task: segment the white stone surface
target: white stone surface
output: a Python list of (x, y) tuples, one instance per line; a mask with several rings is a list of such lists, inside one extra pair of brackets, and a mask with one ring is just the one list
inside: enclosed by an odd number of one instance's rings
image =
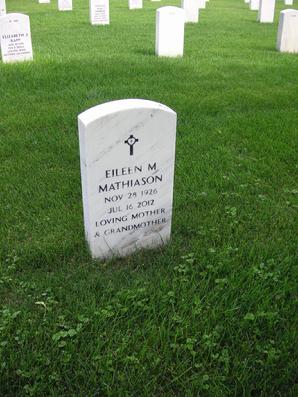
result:
[(161, 56), (172, 57), (183, 56), (184, 42), (184, 35), (185, 13), (183, 9), (176, 7), (168, 6), (157, 9), (156, 14), (156, 55)]
[(198, 4), (198, 8), (201, 9), (205, 9), (206, 7), (206, 0), (197, 0)]
[(2, 59), (4, 63), (8, 63), (26, 61), (33, 59), (32, 43), (31, 38), (30, 23), (29, 16), (23, 14), (15, 13), (10, 13), (0, 17), (0, 33), (1, 49)]
[(129, 9), (142, 9), (143, 7), (143, 0), (129, 0)]
[(293, 5), (293, 0), (284, 0), (284, 4), (287, 5)]
[(0, 0), (0, 16), (2, 16), (6, 14), (6, 1), (4, 0)]
[(93, 25), (107, 25), (110, 23), (109, 10), (109, 0), (90, 0), (90, 23)]
[(258, 20), (262, 23), (273, 23), (274, 21), (275, 4), (275, 0), (260, 0), (260, 3), (258, 15)]
[(259, 10), (260, 2), (260, 0), (250, 0), (249, 6), (250, 10), (257, 11)]
[(170, 239), (171, 227), (174, 169), (176, 128), (176, 113), (164, 105), (150, 101), (138, 99), (130, 99), (106, 103), (92, 108), (79, 115), (78, 119), (79, 131), (81, 173), (85, 231), (86, 238), (93, 258), (106, 258), (112, 256), (123, 256), (128, 255), (141, 248), (153, 248), (164, 244)]
[(58, 0), (58, 10), (61, 11), (72, 11), (73, 7), (72, 0)]
[(181, 7), (184, 9), (185, 13), (185, 22), (188, 23), (188, 22), (193, 23), (197, 23), (199, 19), (199, 14), (198, 1), (196, 0), (182, 0), (181, 3)]
[(39, 4), (49, 4), (50, 2), (50, 0), (39, 0)]
[(248, 4), (250, 3), (250, 0), (244, 0), (245, 3)]
[(277, 49), (282, 52), (298, 53), (298, 10), (288, 9), (281, 11), (279, 21), (277, 41)]

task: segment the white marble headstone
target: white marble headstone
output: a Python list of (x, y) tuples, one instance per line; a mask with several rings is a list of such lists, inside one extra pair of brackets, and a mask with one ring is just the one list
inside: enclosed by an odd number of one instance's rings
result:
[(73, 7), (72, 0), (58, 0), (58, 10), (61, 11), (72, 11)]
[(288, 9), (281, 11), (279, 21), (277, 41), (277, 49), (282, 52), (298, 53), (298, 10)]
[(30, 23), (29, 16), (23, 14), (15, 13), (10, 13), (0, 17), (0, 35), (1, 49), (2, 59), (4, 63), (18, 62), (23, 61), (28, 61), (33, 59), (33, 55), (31, 38)]
[(293, 0), (284, 0), (284, 4), (287, 5), (293, 5)]
[(184, 9), (185, 13), (185, 21), (186, 23), (191, 22), (189, 23), (194, 23), (198, 22), (199, 18), (199, 14), (198, 1), (196, 0), (182, 0), (181, 3), (181, 7)]
[(39, 4), (49, 4), (50, 2), (50, 0), (39, 0)]
[(206, 0), (197, 0), (198, 8), (201, 9), (205, 9), (206, 7)]
[(183, 9), (176, 7), (168, 6), (157, 9), (156, 14), (156, 55), (161, 56), (172, 57), (183, 56), (184, 42), (184, 35), (185, 13)]
[(143, 7), (143, 0), (129, 0), (129, 9), (142, 9)]
[(0, 16), (2, 16), (6, 14), (6, 1), (4, 0), (0, 0)]
[(176, 127), (176, 113), (164, 105), (151, 101), (139, 99), (126, 99), (107, 103), (91, 108), (78, 116), (80, 151), (81, 175), (84, 213), (85, 235), (93, 258), (106, 258), (112, 256), (123, 256), (128, 255), (141, 248), (153, 248), (164, 244), (170, 239), (171, 227), (174, 171)]
[(258, 20), (262, 23), (273, 23), (274, 19), (275, 4), (275, 0), (260, 0), (260, 3), (258, 15)]
[(248, 4), (250, 3), (250, 0), (244, 0), (245, 3)]
[(260, 0), (250, 0), (249, 6), (250, 10), (257, 11), (259, 10)]
[(90, 10), (90, 23), (93, 25), (107, 25), (110, 23), (109, 10), (109, 0), (90, 0), (90, 6), (89, 4)]

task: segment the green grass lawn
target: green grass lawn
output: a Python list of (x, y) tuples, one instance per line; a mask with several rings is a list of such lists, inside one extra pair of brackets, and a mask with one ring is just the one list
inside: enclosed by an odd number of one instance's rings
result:
[[(211, 0), (200, 14), (200, 22), (185, 28), (185, 56), (181, 59), (155, 58), (155, 9), (163, 5), (179, 5), (178, 0), (155, 3), (144, 0), (144, 10), (128, 10), (127, 0), (110, 0), (111, 26), (98, 27), (89, 25), (87, 0), (74, 0), (74, 12), (58, 12), (56, 3), (39, 5), (34, 0), (7, 0), (7, 12), (22, 12), (30, 15), (34, 57), (34, 62), (14, 65), (0, 63), (0, 241), (0, 396), (165, 397), (298, 396), (297, 258), (298, 88), (298, 55), (278, 53), (275, 49), (279, 11), (286, 7), (278, 0), (274, 24), (258, 24), (255, 13), (241, 0)], [(142, 98), (158, 101), (174, 109), (178, 115), (173, 231), (170, 244), (160, 250), (137, 252), (134, 256), (105, 262), (91, 261), (84, 239), (77, 128), (77, 115), (91, 106), (121, 98)]]

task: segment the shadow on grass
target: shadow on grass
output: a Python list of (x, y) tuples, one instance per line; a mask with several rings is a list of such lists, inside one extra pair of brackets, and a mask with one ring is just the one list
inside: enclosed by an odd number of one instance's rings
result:
[(135, 51), (136, 54), (141, 55), (150, 56), (154, 56), (155, 58), (155, 50), (153, 49), (139, 49)]

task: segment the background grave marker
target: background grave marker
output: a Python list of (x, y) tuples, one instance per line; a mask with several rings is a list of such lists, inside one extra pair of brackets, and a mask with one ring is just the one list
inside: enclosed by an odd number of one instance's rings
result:
[(175, 57), (183, 55), (184, 43), (184, 35), (185, 13), (183, 9), (176, 7), (168, 6), (157, 9), (156, 16), (156, 55), (160, 56)]
[(0, 29), (1, 39), (1, 49), (2, 59), (4, 63), (16, 62), (32, 60), (33, 58), (30, 25), (30, 21), (29, 16), (24, 14), (14, 13), (10, 13), (1, 17)]
[(73, 7), (72, 2), (72, 0), (58, 0), (58, 7), (59, 11), (72, 11)]
[(199, 14), (198, 1), (196, 0), (182, 0), (181, 3), (181, 7), (184, 9), (185, 13), (185, 22), (196, 23), (198, 22), (199, 18)]
[(139, 9), (143, 8), (143, 0), (129, 0), (129, 9)]
[(90, 23), (93, 25), (107, 25), (110, 23), (109, 12), (109, 0), (90, 0)]
[(259, 10), (260, 2), (260, 0), (250, 0), (249, 6), (250, 10), (257, 11)]
[(274, 19), (275, 5), (275, 0), (260, 0), (260, 3), (258, 15), (258, 20), (262, 23), (273, 23)]
[(201, 9), (205, 9), (206, 7), (206, 0), (197, 0), (198, 2), (198, 8)]
[(289, 9), (281, 11), (280, 16), (278, 28), (277, 45), (277, 49), (282, 52), (298, 53), (298, 10)]

